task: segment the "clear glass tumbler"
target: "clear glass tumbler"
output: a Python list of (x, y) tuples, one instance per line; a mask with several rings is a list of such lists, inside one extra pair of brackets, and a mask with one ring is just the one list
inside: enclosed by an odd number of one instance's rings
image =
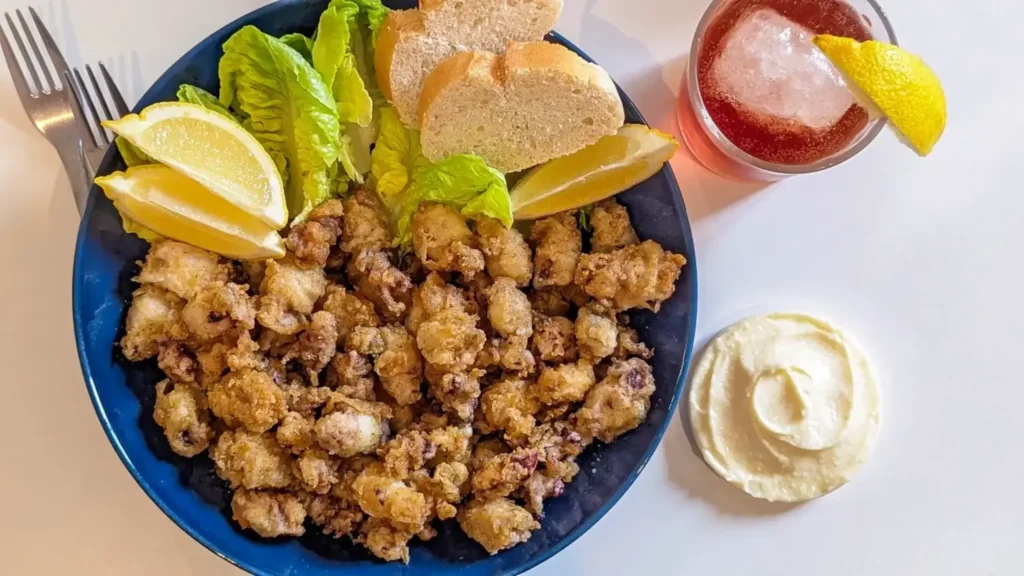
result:
[(772, 162), (750, 153), (729, 139), (713, 117), (702, 96), (699, 73), (702, 51), (710, 47), (720, 51), (726, 37), (742, 17), (736, 13), (765, 8), (784, 14), (796, 14), (820, 28), (810, 32), (843, 35), (842, 29), (821, 29), (821, 21), (835, 20), (837, 12), (847, 13), (858, 22), (846, 21), (868, 39), (896, 44), (895, 34), (884, 12), (874, 0), (713, 0), (699, 23), (692, 42), (687, 68), (682, 83), (678, 106), (678, 118), (682, 134), (688, 147), (701, 164), (722, 176), (735, 180), (774, 181), (793, 175), (815, 172), (840, 164), (863, 150), (884, 128), (886, 119), (867, 115), (867, 111), (857, 106), (864, 118), (832, 145), (827, 152), (815, 157), (814, 150), (808, 150), (807, 161)]

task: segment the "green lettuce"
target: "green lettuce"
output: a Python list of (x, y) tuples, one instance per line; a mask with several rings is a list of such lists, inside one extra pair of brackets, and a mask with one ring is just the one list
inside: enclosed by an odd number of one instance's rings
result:
[(253, 26), (245, 26), (226, 41), (219, 67), (221, 86), (220, 101), (242, 119), (242, 123), (270, 153), (286, 181), (286, 195), (290, 215), (293, 221), (301, 221), (309, 211), (331, 196), (334, 177), (333, 171), (340, 154), (340, 125), (337, 105), (329, 87), (302, 55), (280, 40), (265, 34)]
[(388, 104), (377, 84), (375, 70), (375, 47), (378, 39), (381, 26), (390, 10), (378, 0), (347, 0), (358, 5), (360, 9), (358, 17), (359, 26), (350, 27), (352, 38), (350, 44), (353, 53), (356, 59), (356, 65), (367, 89), (376, 106), (384, 106)]
[(342, 126), (342, 151), (339, 159), (351, 179), (361, 183), (364, 175), (370, 170), (370, 149), (376, 138), (376, 123), (373, 112), (374, 104), (380, 105), (384, 100), (375, 81), (373, 67), (373, 44), (378, 29), (388, 11), (378, 0), (333, 0), (320, 18), (312, 51), (312, 63), (331, 90), (336, 101)]
[(442, 203), (457, 209), (467, 217), (487, 216), (497, 219), (510, 228), (513, 220), (511, 203), (505, 178), (501, 172), (490, 167), (478, 156), (466, 154), (451, 156), (433, 164), (422, 153), (418, 131), (406, 128), (393, 107), (378, 108), (380, 120), (380, 134), (371, 156), (371, 171), (378, 195), (391, 212), (399, 246), (407, 246), (411, 239), (411, 218), (422, 202)]
[(336, 170), (332, 185), (332, 196), (337, 197), (347, 197), (350, 190), (351, 182), (344, 170)]
[(313, 40), (310, 38), (300, 33), (292, 33), (281, 36), (280, 40), (287, 45), (298, 52), (308, 62), (312, 65), (312, 52)]
[(594, 206), (593, 204), (589, 204), (580, 208), (577, 214), (578, 226), (585, 232), (590, 232), (592, 224), (590, 216)]
[(379, 0), (350, 0), (359, 6), (361, 13), (365, 19), (365, 25), (370, 29), (371, 34), (369, 46), (371, 50), (376, 44), (379, 34), (380, 29), (387, 15), (391, 11)]
[(497, 219), (507, 227), (511, 227), (513, 220), (511, 203), (505, 178), (501, 172), (488, 166), (479, 156), (465, 154), (451, 156), (432, 164), (417, 169), (401, 198), (396, 220), (396, 227), (399, 245), (407, 245), (411, 240), (411, 229), (412, 217), (421, 203), (439, 203), (453, 207), (469, 218), (484, 216)]
[(401, 121), (397, 112), (391, 106), (377, 109), (380, 120), (380, 130), (376, 145), (371, 154), (371, 172), (376, 182), (376, 192), (385, 205), (391, 207), (396, 206), (416, 170), (431, 164), (422, 153), (418, 131), (407, 129)]
[(182, 84), (179, 88), (177, 94), (178, 101), (198, 105), (236, 121), (238, 120), (225, 105), (221, 103), (217, 97), (203, 89), (192, 85)]
[(351, 48), (352, 31), (359, 28), (358, 17), (360, 7), (350, 0), (334, 0), (321, 16), (312, 50), (313, 63), (314, 67), (329, 87), (338, 105), (339, 118), (344, 122), (354, 122), (364, 126), (369, 124), (372, 114), (373, 103), (356, 66), (356, 59)]
[(389, 104), (377, 84), (374, 69), (374, 46), (369, 41), (370, 36), (364, 33), (365, 25), (357, 25), (350, 28), (351, 34), (350, 44), (354, 58), (356, 69), (372, 104), (370, 122), (366, 125), (356, 122), (345, 124), (343, 128), (349, 138), (353, 166), (361, 174), (365, 174), (371, 170), (371, 148), (376, 141), (378, 136), (380, 123), (379, 108)]

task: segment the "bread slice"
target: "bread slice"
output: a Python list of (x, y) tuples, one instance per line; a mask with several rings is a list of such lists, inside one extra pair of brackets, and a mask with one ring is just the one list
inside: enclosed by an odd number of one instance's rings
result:
[(490, 166), (507, 173), (521, 170), (577, 151), (616, 131), (624, 122), (623, 106), (614, 83), (603, 69), (584, 60), (563, 46), (541, 41), (511, 44), (503, 57), (485, 52), (467, 52), (450, 57), (437, 66), (425, 81), (419, 105), (419, 121), (423, 153), (432, 161), (457, 153), (472, 153), (481, 156)]
[(405, 124), (416, 128), (417, 108), (423, 80), (442, 60), (460, 52), (475, 50), (502, 53), (511, 41), (523, 42), (539, 40), (552, 28), (562, 9), (563, 0), (421, 0), (419, 10), (391, 11), (382, 26), (376, 46), (375, 61), (377, 78), (385, 96), (392, 102)]

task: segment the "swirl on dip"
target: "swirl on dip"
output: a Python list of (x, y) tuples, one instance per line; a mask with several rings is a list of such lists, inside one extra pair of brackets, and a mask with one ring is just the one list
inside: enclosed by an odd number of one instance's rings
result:
[(719, 476), (753, 496), (771, 501), (798, 502), (821, 496), (846, 483), (865, 462), (877, 437), (880, 423), (880, 391), (865, 354), (855, 342), (840, 329), (824, 321), (806, 315), (777, 313), (748, 318), (730, 327), (707, 346), (691, 378), (689, 402), (692, 431), (706, 461)]

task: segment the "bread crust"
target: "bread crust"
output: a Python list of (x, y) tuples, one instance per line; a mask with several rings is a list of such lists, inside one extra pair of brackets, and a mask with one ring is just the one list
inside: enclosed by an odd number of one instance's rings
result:
[[(563, 7), (563, 0), (420, 0), (418, 9), (389, 12), (381, 29), (376, 46), (375, 63), (377, 80), (386, 98), (394, 104), (404, 122), (417, 128), (417, 103), (422, 82), (436, 63), (458, 52), (476, 50), (502, 51), (506, 40), (540, 40), (553, 25)], [(517, 26), (501, 26), (502, 22), (517, 22)], [(406, 56), (415, 52), (416, 56)]]
[[(513, 82), (510, 78), (521, 78), (530, 76), (547, 77), (548, 81), (577, 84), (592, 92), (595, 98), (615, 103), (618, 109), (610, 120), (614, 126), (609, 126), (608, 134), (613, 133), (625, 119), (617, 89), (605, 71), (593, 64), (589, 63), (563, 46), (543, 41), (523, 43), (511, 43), (503, 56), (480, 51), (461, 53), (450, 57), (440, 63), (425, 79), (420, 97), (417, 118), (424, 144), (424, 152), (430, 157), (427, 141), (431, 127), (428, 119), (433, 108), (448, 91), (465, 83), (490, 83), (499, 91), (507, 90)], [(584, 119), (566, 118), (566, 124), (571, 125)], [(553, 157), (574, 152), (578, 149), (565, 150)]]
[(494, 83), (503, 83), (502, 60), (498, 55), (485, 52), (464, 52), (455, 55), (441, 62), (425, 79), (421, 93), (418, 109), (418, 125), (423, 127), (423, 121), (431, 106), (446, 89), (472, 75), (488, 75)]
[(397, 47), (403, 36), (407, 34), (426, 34), (421, 13), (417, 10), (392, 10), (387, 15), (381, 27), (375, 47), (375, 55), (374, 62), (377, 81), (385, 97), (390, 101), (393, 97), (391, 79), (391, 67)]

